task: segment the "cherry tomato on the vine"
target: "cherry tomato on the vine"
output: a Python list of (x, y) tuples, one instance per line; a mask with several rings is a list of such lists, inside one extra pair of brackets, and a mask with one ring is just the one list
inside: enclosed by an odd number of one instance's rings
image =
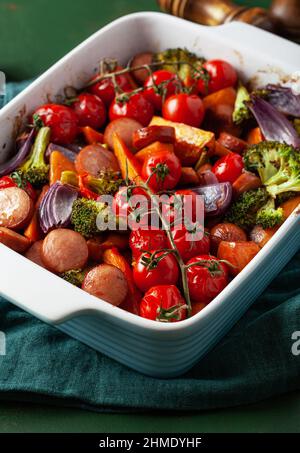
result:
[(106, 120), (106, 109), (104, 104), (102, 100), (98, 97), (92, 94), (88, 93), (83, 93), (78, 95), (76, 99), (71, 106), (77, 115), (79, 120), (79, 126), (84, 127), (89, 126), (95, 129), (101, 128), (104, 124)]
[(148, 213), (150, 200), (148, 195), (143, 189), (139, 188), (130, 189), (125, 186), (120, 188), (116, 194), (115, 194), (112, 206), (113, 211), (116, 216), (128, 222), (130, 219), (130, 226), (138, 228), (138, 227), (147, 226), (149, 222), (149, 215)]
[(136, 263), (133, 269), (133, 275), (136, 286), (142, 291), (145, 292), (152, 287), (158, 285), (176, 285), (179, 277), (179, 270), (177, 261), (173, 254), (160, 251), (153, 251), (153, 250), (141, 254)]
[(138, 93), (131, 95), (128, 93), (129, 99), (118, 101), (115, 99), (110, 106), (109, 113), (109, 117), (111, 121), (116, 119), (125, 117), (134, 119), (139, 122), (146, 127), (150, 122), (154, 114), (154, 108), (151, 102), (147, 99), (143, 93)]
[(206, 70), (208, 72), (209, 78), (208, 84), (206, 85), (203, 79), (199, 79), (197, 84), (198, 90), (202, 95), (206, 95), (220, 90), (228, 87), (232, 87), (236, 85), (238, 77), (237, 73), (231, 64), (225, 61), (221, 60), (212, 60), (204, 63), (203, 66)]
[(68, 144), (72, 143), (75, 139), (79, 131), (78, 126), (78, 116), (71, 108), (64, 105), (54, 104), (46, 104), (41, 106), (34, 112), (33, 117), (33, 122), (37, 123), (41, 120), (44, 126), (50, 127), (51, 131), (51, 141), (58, 144)]
[(208, 232), (204, 230), (204, 227), (196, 223), (194, 226), (189, 229), (184, 225), (179, 225), (172, 229), (172, 233), (175, 244), (184, 262), (186, 262), (193, 257), (197, 255), (209, 254), (210, 248), (210, 237)]
[(141, 254), (146, 251), (164, 249), (168, 247), (168, 243), (166, 235), (164, 231), (160, 230), (153, 230), (149, 229), (145, 230), (143, 229), (139, 229), (131, 232), (129, 239), (129, 245), (131, 249), (132, 253), (134, 259), (138, 259)]
[(160, 70), (153, 72), (146, 80), (144, 84), (144, 93), (147, 98), (154, 106), (156, 110), (161, 110), (163, 98), (167, 99), (169, 97), (175, 93), (177, 84), (176, 83), (176, 78), (175, 74), (170, 71), (166, 70)]
[(216, 176), (219, 182), (229, 182), (233, 184), (236, 179), (241, 175), (244, 165), (242, 156), (236, 153), (231, 153), (227, 155), (217, 160), (217, 161), (212, 168), (212, 171)]
[[(192, 302), (208, 304), (211, 301), (226, 287), (229, 281), (228, 278), (228, 269), (226, 265), (218, 260), (217, 258), (211, 255), (204, 254), (202, 255), (198, 255), (188, 261), (187, 265), (193, 264), (195, 265), (188, 268), (187, 273), (188, 285)], [(194, 264), (194, 263), (200, 262), (200, 264)]]
[[(105, 78), (100, 81), (95, 83), (89, 87), (89, 91), (93, 94), (99, 97), (105, 104), (108, 107), (115, 98), (115, 91), (113, 83), (112, 78)], [(126, 92), (132, 90), (132, 86), (126, 75), (127, 74), (124, 74), (116, 76), (116, 81), (121, 90)], [(99, 75), (98, 73), (92, 80), (95, 80)], [(119, 66), (117, 70), (121, 69)]]
[(180, 189), (170, 196), (166, 202), (162, 204), (162, 213), (166, 221), (172, 226), (180, 224), (184, 221), (187, 220), (194, 222), (196, 221), (196, 214), (199, 214), (199, 209), (202, 209), (204, 214), (204, 205), (203, 198), (191, 190), (187, 189)]
[(142, 169), (142, 176), (146, 181), (150, 177), (149, 181), (149, 185), (154, 191), (169, 190), (173, 189), (179, 181), (181, 174), (181, 165), (179, 160), (174, 153), (165, 152), (161, 152), (149, 157), (145, 159)]
[(162, 112), (164, 118), (171, 121), (176, 122), (184, 123), (191, 126), (199, 128), (204, 118), (205, 111), (203, 103), (200, 97), (194, 94), (179, 93), (181, 94), (175, 94), (171, 96), (167, 99), (163, 105)]
[(185, 301), (177, 287), (173, 285), (158, 285), (149, 289), (144, 296), (140, 304), (140, 316), (147, 319), (165, 322), (176, 322), (185, 319), (187, 315), (187, 309)]

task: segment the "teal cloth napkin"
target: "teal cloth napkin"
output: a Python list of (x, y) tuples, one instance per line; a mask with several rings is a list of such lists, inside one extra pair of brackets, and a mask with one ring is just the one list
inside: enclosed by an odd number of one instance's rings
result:
[[(225, 338), (202, 360), (187, 374), (179, 378), (166, 380), (152, 378), (144, 376), (127, 368), (73, 339), (15, 307), (4, 299), (0, 297), (0, 330), (6, 334), (6, 356), (0, 356), (0, 398), (18, 400), (45, 401), (63, 405), (83, 407), (101, 411), (158, 409), (189, 410), (210, 409), (256, 402), (272, 396), (300, 388), (300, 355), (292, 355), (292, 333), (300, 330), (300, 251), (293, 259)], [(7, 100), (23, 88), (24, 84), (9, 84), (7, 88)]]

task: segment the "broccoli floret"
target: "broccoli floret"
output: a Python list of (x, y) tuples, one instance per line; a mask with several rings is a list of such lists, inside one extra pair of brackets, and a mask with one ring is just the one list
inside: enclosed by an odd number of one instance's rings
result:
[(282, 157), (284, 160), (285, 165), (283, 171), (280, 167), (278, 178), (273, 177), (271, 180), (267, 181), (267, 189), (270, 194), (274, 198), (279, 194), (292, 191), (293, 192), (300, 192), (300, 160), (299, 151), (292, 149), (291, 153), (285, 153)]
[(245, 168), (250, 171), (256, 171), (259, 175), (263, 184), (267, 185), (271, 183), (280, 182), (286, 180), (287, 175), (286, 170), (286, 161), (289, 155), (294, 151), (292, 147), (286, 144), (272, 141), (263, 141), (258, 144), (250, 146), (245, 153), (244, 158)]
[(75, 270), (70, 270), (60, 274), (60, 277), (64, 279), (66, 281), (78, 287), (81, 287), (86, 273), (86, 271), (79, 269)]
[(207, 73), (203, 70), (202, 66), (206, 59), (204, 59), (191, 52), (186, 49), (178, 48), (168, 49), (162, 52), (155, 54), (153, 60), (155, 62), (162, 62), (162, 68), (170, 71), (179, 75), (180, 79), (184, 81), (190, 78), (198, 78), (200, 75), (199, 70), (203, 74), (200, 76), (207, 79)]
[(123, 182), (122, 178), (120, 178), (120, 173), (107, 170), (102, 172), (101, 171), (97, 178), (90, 175), (84, 180), (88, 188), (99, 195), (112, 194), (112, 195), (116, 193)]
[(94, 200), (90, 200), (85, 198), (78, 198), (73, 204), (71, 218), (71, 223), (75, 230), (87, 238), (91, 237), (100, 232), (97, 225), (97, 217), (99, 226), (99, 220), (98, 216), (102, 216), (105, 223), (108, 224), (109, 216), (112, 215), (109, 209), (105, 203), (99, 202)]
[(231, 206), (228, 212), (225, 217), (225, 220), (231, 223), (233, 223), (245, 229), (250, 228), (256, 224), (257, 211), (261, 208), (268, 202), (269, 196), (265, 188), (258, 188), (243, 193)]
[(49, 176), (49, 165), (46, 164), (44, 156), (47, 147), (50, 141), (51, 129), (48, 127), (42, 127), (38, 132), (30, 154), (28, 158), (21, 166), (18, 170), (22, 177), (28, 181), (35, 186), (40, 186), (48, 182)]
[(289, 191), (287, 192), (283, 192), (277, 195), (276, 200), (275, 199), (276, 206), (280, 206), (283, 203), (287, 201), (296, 196), (296, 192)]
[(276, 209), (275, 204), (275, 200), (271, 198), (270, 198), (264, 206), (258, 210), (256, 217), (256, 224), (257, 224), (261, 225), (264, 229), (268, 228), (272, 228), (284, 222), (284, 214), (283, 209), (279, 207), (279, 208)]
[(240, 84), (237, 93), (233, 114), (233, 122), (236, 124), (240, 124), (251, 117), (251, 113), (248, 107), (245, 103), (245, 102), (250, 101), (250, 94), (245, 86), (244, 86)]

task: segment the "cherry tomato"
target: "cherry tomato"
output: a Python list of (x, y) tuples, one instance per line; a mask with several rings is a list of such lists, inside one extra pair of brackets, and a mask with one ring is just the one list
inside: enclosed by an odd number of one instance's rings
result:
[[(175, 74), (167, 70), (160, 70), (153, 72), (146, 80), (144, 84), (144, 93), (146, 97), (153, 105), (156, 110), (161, 110), (162, 106), (163, 97), (166, 99), (175, 93), (176, 89), (176, 78)], [(168, 81), (170, 83), (163, 83)]]
[(154, 108), (151, 102), (147, 99), (143, 93), (137, 93), (130, 96), (128, 100), (120, 102), (117, 102), (115, 99), (110, 106), (109, 113), (109, 117), (111, 121), (116, 119), (125, 117), (134, 119), (139, 122), (146, 127), (150, 122), (154, 114)]
[(76, 113), (78, 117), (79, 121), (79, 126), (83, 127), (87, 126), (91, 127), (95, 129), (101, 128), (104, 124), (106, 120), (106, 111), (105, 106), (102, 100), (96, 96), (92, 94), (86, 93), (81, 93), (77, 98), (75, 102), (71, 106)]
[(168, 247), (168, 243), (166, 235), (164, 231), (160, 230), (152, 230), (148, 229), (148, 230), (139, 229), (135, 231), (132, 231), (129, 238), (129, 245), (131, 249), (134, 259), (137, 260), (141, 254), (146, 251), (163, 249)]
[(166, 203), (162, 204), (162, 213), (165, 219), (169, 224), (170, 226), (175, 225), (181, 224), (184, 220), (186, 218), (193, 222), (196, 222), (196, 217), (197, 209), (203, 209), (204, 213), (204, 207), (203, 198), (196, 195), (196, 193), (191, 190), (187, 189), (180, 189), (170, 196)]
[(136, 285), (141, 291), (145, 292), (152, 287), (158, 285), (176, 285), (179, 277), (179, 271), (176, 258), (172, 254), (159, 251), (150, 251), (141, 254), (136, 263), (133, 269), (133, 275)]
[(208, 85), (206, 86), (205, 82), (199, 78), (197, 86), (198, 90), (201, 94), (206, 95), (220, 90), (228, 87), (232, 87), (236, 85), (238, 77), (236, 72), (232, 65), (226, 61), (220, 60), (212, 60), (204, 63), (203, 67), (207, 70), (209, 77)]
[(176, 322), (185, 319), (187, 314), (186, 305), (185, 301), (177, 287), (173, 285), (158, 285), (160, 286), (155, 286), (149, 289), (146, 293), (140, 304), (140, 316), (147, 319), (165, 322)]
[(114, 197), (112, 208), (115, 215), (121, 218), (127, 222), (130, 218), (130, 225), (133, 229), (137, 229), (140, 227), (147, 226), (149, 221), (149, 217), (148, 213), (149, 207), (149, 197), (143, 189), (139, 188), (129, 189), (126, 187), (121, 187)]
[(11, 187), (18, 187), (26, 191), (30, 197), (34, 200), (36, 199), (36, 193), (33, 187), (29, 182), (24, 180), (17, 172), (15, 172), (10, 175), (7, 175), (0, 178), (0, 190), (3, 189)]
[(203, 225), (195, 224), (193, 228), (189, 229), (184, 225), (177, 226), (172, 229), (172, 233), (175, 244), (184, 262), (186, 262), (196, 255), (209, 254), (210, 248), (210, 237), (208, 232), (203, 230)]
[[(100, 81), (90, 86), (89, 91), (93, 94), (97, 96), (104, 102), (107, 107), (111, 104), (115, 97), (115, 91), (113, 83), (111, 78), (107, 78)], [(116, 81), (121, 90), (126, 92), (132, 90), (132, 86), (125, 73), (122, 75), (116, 76)], [(96, 79), (99, 75), (97, 74), (92, 80)], [(119, 66), (117, 70), (121, 69)]]
[(176, 122), (184, 123), (191, 126), (196, 127), (200, 127), (204, 117), (205, 112), (203, 103), (199, 96), (193, 94), (189, 95), (185, 93), (180, 93), (169, 97), (165, 102), (162, 109), (162, 113), (164, 118), (171, 121)]
[(241, 155), (235, 153), (231, 153), (219, 159), (213, 166), (212, 171), (217, 177), (219, 182), (230, 182), (232, 185), (235, 181), (241, 174), (244, 167), (243, 159)]
[(73, 142), (77, 135), (79, 131), (78, 126), (78, 119), (77, 115), (71, 108), (64, 105), (54, 104), (45, 104), (36, 110), (33, 115), (33, 121), (36, 122), (40, 119), (44, 125), (51, 128), (51, 141), (55, 143), (64, 144), (68, 144)]
[(218, 259), (226, 260), (232, 264), (229, 268), (230, 273), (235, 276), (236, 275), (243, 270), (243, 269), (254, 257), (260, 250), (259, 246), (254, 242), (250, 241), (242, 242), (231, 242), (221, 241), (219, 245), (218, 252)]
[(149, 157), (145, 159), (142, 169), (142, 177), (146, 180), (151, 176), (149, 182), (149, 186), (155, 191), (166, 190), (170, 190), (174, 188), (179, 181), (181, 174), (181, 165), (179, 160), (175, 154), (166, 152), (161, 152)]
[(228, 284), (228, 270), (226, 265), (213, 256), (204, 254), (205, 255), (198, 255), (188, 261), (187, 265), (199, 262), (203, 263), (202, 264), (190, 266), (187, 271), (187, 276), (191, 300), (196, 303), (203, 303), (207, 304), (215, 298)]

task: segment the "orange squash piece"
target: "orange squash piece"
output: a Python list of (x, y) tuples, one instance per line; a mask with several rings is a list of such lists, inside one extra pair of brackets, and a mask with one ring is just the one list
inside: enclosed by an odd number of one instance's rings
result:
[(116, 132), (113, 137), (113, 143), (114, 153), (118, 161), (121, 172), (123, 178), (126, 179), (127, 175), (128, 179), (138, 185), (139, 184), (144, 182), (141, 176), (141, 164), (127, 147), (124, 142)]
[(173, 153), (174, 151), (174, 146), (171, 144), (162, 143), (157, 141), (144, 148), (139, 151), (134, 155), (137, 160), (142, 164), (143, 164), (144, 160), (151, 156), (153, 156), (156, 154), (163, 152)]
[(50, 185), (51, 185), (60, 180), (62, 172), (65, 171), (76, 171), (74, 163), (72, 162), (60, 152), (55, 150), (51, 153), (50, 158), (50, 171), (49, 175)]

